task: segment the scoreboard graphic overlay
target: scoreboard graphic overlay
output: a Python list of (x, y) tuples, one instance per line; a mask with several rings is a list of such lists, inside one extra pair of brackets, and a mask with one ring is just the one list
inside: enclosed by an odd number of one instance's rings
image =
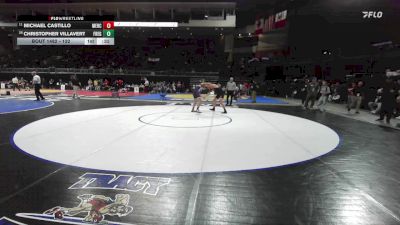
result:
[(115, 36), (114, 27), (114, 16), (98, 16), (94, 15), (88, 16), (30, 16), (22, 15), (24, 16), (19, 16), (17, 21), (18, 27), (17, 45), (114, 45), (115, 43), (114, 34)]

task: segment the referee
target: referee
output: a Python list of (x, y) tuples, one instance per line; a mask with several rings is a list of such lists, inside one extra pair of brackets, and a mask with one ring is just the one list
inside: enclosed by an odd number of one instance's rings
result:
[[(228, 81), (226, 85), (227, 93), (226, 105), (229, 106), (229, 105), (232, 106), (232, 103), (233, 99), (236, 89), (236, 83), (234, 82), (234, 78), (232, 77), (231, 76), (229, 81)], [(230, 102), (229, 100), (230, 98)]]
[(41, 80), (40, 76), (36, 74), (36, 71), (33, 71), (32, 74), (33, 78), (32, 82), (34, 86), (35, 93), (37, 100), (35, 101), (45, 100), (45, 99), (40, 91), (41, 87)]

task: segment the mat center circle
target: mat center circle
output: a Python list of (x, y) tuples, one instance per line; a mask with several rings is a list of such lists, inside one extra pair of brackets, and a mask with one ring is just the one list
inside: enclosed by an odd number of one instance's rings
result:
[(219, 126), (225, 125), (231, 123), (232, 119), (228, 116), (216, 114), (207, 114), (191, 112), (172, 112), (170, 113), (164, 112), (160, 113), (157, 113), (145, 115), (139, 117), (139, 121), (146, 124), (156, 126), (178, 128), (199, 128)]

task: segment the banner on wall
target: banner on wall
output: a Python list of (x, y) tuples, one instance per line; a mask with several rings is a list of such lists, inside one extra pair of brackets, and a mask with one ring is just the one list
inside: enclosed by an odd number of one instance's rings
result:
[(254, 34), (259, 35), (257, 34), (261, 34), (263, 33), (264, 25), (265, 23), (264, 18), (257, 18), (255, 22), (255, 29)]
[(286, 25), (287, 17), (287, 10), (283, 10), (285, 11), (280, 12), (275, 15), (275, 28), (281, 28), (285, 26)]
[(285, 27), (287, 22), (287, 10), (285, 10), (275, 14), (264, 17), (265, 16), (260, 16), (256, 18), (255, 25), (255, 29), (254, 34), (257, 34), (255, 35), (266, 33), (273, 30)]
[(264, 33), (266, 33), (267, 32), (275, 29), (275, 19), (274, 15), (270, 15), (266, 20), (264, 25), (263, 32)]

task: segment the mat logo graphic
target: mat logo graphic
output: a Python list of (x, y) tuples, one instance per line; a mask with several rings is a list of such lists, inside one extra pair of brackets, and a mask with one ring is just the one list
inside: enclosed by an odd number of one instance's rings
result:
[(382, 18), (383, 14), (383, 12), (381, 11), (363, 11), (362, 14), (363, 12), (363, 16), (364, 20), (366, 18)]
[(0, 220), (0, 225), (26, 225), (26, 224), (18, 222), (18, 221), (13, 220), (6, 217), (1, 217)]
[[(128, 205), (130, 196), (127, 194), (117, 194), (114, 199), (101, 195), (84, 194), (77, 197), (80, 201), (79, 205), (69, 208), (57, 206), (45, 211), (43, 214), (27, 213), (18, 213), (17, 216), (30, 219), (70, 224), (99, 224), (122, 225), (130, 225), (125, 223), (104, 220), (105, 216), (114, 216), (123, 217), (129, 215), (133, 211), (133, 207)], [(75, 217), (76, 215), (86, 213), (86, 217)]]
[(134, 192), (141, 192), (144, 194), (156, 196), (157, 195), (161, 187), (166, 185), (170, 183), (171, 179), (172, 178), (155, 177), (139, 176), (121, 175), (98, 173), (86, 173), (78, 178), (81, 180), (77, 182), (67, 189), (97, 189), (118, 190)]

